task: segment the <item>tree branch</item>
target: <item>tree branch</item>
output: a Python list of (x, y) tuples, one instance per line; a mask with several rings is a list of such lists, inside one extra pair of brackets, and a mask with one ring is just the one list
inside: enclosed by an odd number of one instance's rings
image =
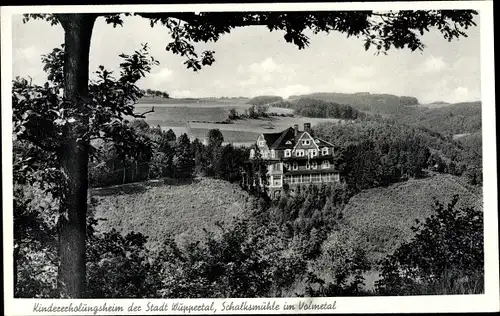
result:
[(155, 112), (154, 109), (154, 105), (151, 110), (145, 112), (138, 114), (140, 113), (134, 113), (131, 115), (135, 118), (146, 118), (145, 115), (151, 113)]

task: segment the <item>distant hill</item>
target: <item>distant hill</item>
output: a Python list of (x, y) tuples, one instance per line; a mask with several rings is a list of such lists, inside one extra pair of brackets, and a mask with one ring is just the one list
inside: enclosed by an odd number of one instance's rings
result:
[(460, 195), (459, 206), (474, 206), (482, 209), (482, 192), (480, 187), (469, 186), (462, 178), (445, 174), (437, 174), (429, 178), (409, 181), (391, 185), (385, 188), (375, 188), (364, 191), (356, 195), (349, 201), (344, 210), (345, 223), (340, 229), (348, 229), (356, 232), (362, 248), (366, 250), (369, 258), (375, 261), (382, 258), (391, 253), (404, 241), (410, 240), (413, 235), (410, 227), (415, 224), (415, 219), (423, 220), (434, 213), (433, 206), (433, 198), (436, 198), (445, 205), (450, 202), (454, 194)]
[(271, 103), (269, 106), (293, 109), (297, 115), (300, 115), (306, 117), (347, 119), (349, 120), (364, 117), (366, 114), (356, 109), (349, 105), (341, 104), (309, 98), (299, 98), (288, 101), (283, 100)]
[(420, 104), (419, 107), (430, 108), (437, 108), (451, 105), (452, 104), (447, 102), (441, 101), (435, 101), (435, 102), (423, 104)]
[(91, 190), (90, 195), (98, 201), (95, 212), (95, 217), (106, 219), (99, 224), (98, 229), (104, 231), (114, 228), (120, 232), (125, 233), (133, 231), (142, 233), (149, 237), (148, 244), (154, 250), (169, 234), (175, 237), (181, 244), (183, 240), (194, 241), (202, 236), (204, 228), (210, 231), (216, 230), (216, 221), (228, 223), (233, 222), (234, 218), (243, 218), (251, 214), (251, 197), (237, 185), (225, 181), (208, 178), (202, 178), (195, 183), (183, 185), (172, 185), (161, 183), (150, 183), (144, 182)]
[(412, 108), (416, 107), (419, 103), (417, 98), (408, 96), (399, 96), (388, 94), (372, 94), (368, 92), (350, 93), (316, 93), (290, 96), (290, 100), (301, 98), (307, 98), (320, 100), (324, 101), (350, 105), (359, 110), (373, 113), (386, 114), (391, 114), (396, 113), (401, 110), (408, 107)]
[(248, 104), (257, 105), (263, 105), (278, 101), (282, 101), (284, 99), (283, 98), (279, 96), (275, 96), (265, 95), (263, 96), (258, 96), (251, 99), (247, 102)]
[(436, 108), (421, 109), (407, 116), (401, 117), (402, 121), (408, 124), (418, 125), (443, 134), (449, 135), (474, 133), (482, 129), (482, 116), (481, 101), (476, 102), (470, 102), (458, 103)]

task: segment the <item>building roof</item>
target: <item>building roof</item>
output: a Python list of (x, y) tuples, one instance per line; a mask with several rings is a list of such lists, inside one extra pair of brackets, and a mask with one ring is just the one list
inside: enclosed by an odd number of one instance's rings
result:
[[(282, 149), (293, 148), (302, 135), (306, 132), (304, 131), (298, 131), (296, 136), (295, 131), (293, 127), (289, 127), (289, 128), (281, 132), (277, 133), (264, 133), (262, 134), (264, 138), (269, 149)], [(333, 144), (327, 142), (323, 140), (318, 138), (314, 138), (318, 147), (333, 147)], [(287, 144), (288, 140), (291, 143)]]

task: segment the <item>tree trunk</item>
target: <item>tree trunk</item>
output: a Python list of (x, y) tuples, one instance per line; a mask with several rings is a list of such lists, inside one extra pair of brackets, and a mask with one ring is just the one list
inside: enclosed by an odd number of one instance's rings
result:
[(90, 41), (93, 27), (96, 16), (88, 14), (63, 14), (58, 17), (65, 31), (64, 84), (64, 97), (72, 103), (72, 107), (76, 109), (80, 115), (75, 122), (67, 125), (65, 141), (61, 148), (60, 155), (63, 173), (66, 178), (65, 195), (61, 202), (63, 214), (60, 220), (60, 264), (58, 274), (60, 289), (63, 297), (80, 298), (84, 296), (86, 280), (85, 253), (86, 249), (86, 224), (88, 177), (88, 153), (89, 143), (80, 139), (88, 129), (88, 116), (83, 106), (88, 94), (88, 78)]

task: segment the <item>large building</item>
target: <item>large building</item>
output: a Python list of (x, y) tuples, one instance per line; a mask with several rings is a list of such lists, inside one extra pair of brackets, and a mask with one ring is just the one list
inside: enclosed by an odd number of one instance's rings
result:
[[(292, 194), (298, 185), (320, 184), (327, 182), (336, 182), (340, 181), (339, 173), (335, 168), (333, 159), (334, 155), (334, 148), (333, 144), (318, 138), (311, 136), (311, 123), (304, 123), (304, 131), (300, 131), (298, 124), (278, 133), (264, 133), (259, 136), (256, 144), (261, 157), (265, 162), (267, 167), (268, 191), (271, 197), (275, 198), (279, 197), (282, 192), (288, 190)], [(255, 159), (257, 154), (255, 148), (250, 151), (250, 160)]]

